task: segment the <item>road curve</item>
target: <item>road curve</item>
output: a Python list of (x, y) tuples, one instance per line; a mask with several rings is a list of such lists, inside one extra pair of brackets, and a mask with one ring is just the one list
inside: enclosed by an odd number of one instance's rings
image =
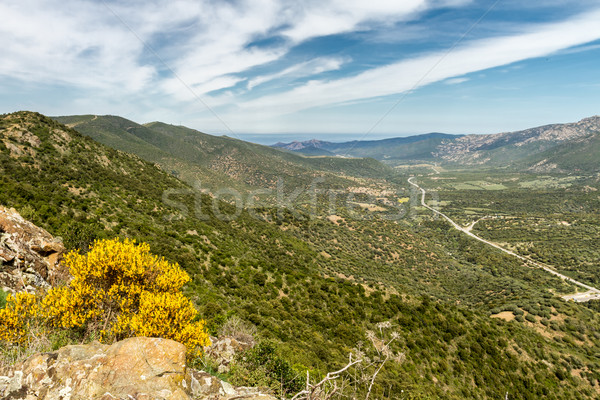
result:
[(586, 284), (573, 279), (558, 272), (549, 266), (532, 260), (504, 248), (497, 244), (484, 239), (472, 233), (470, 230), (459, 225), (445, 214), (427, 205), (425, 199), (426, 191), (411, 180), (415, 177), (409, 177), (408, 183), (421, 191), (421, 205), (429, 210), (445, 219), (456, 229), (477, 240), (495, 248), (505, 253), (515, 257), (531, 265), (541, 269), (558, 277), (570, 283), (572, 283), (586, 289), (588, 291), (579, 293), (562, 296), (565, 300), (572, 300), (578, 302), (583, 302), (595, 299), (600, 299), (600, 290)]

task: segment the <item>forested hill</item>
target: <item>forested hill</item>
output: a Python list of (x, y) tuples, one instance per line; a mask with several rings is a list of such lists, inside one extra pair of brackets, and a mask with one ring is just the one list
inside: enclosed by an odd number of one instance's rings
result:
[[(275, 210), (261, 209), (262, 219), (245, 211), (232, 220), (214, 214), (235, 214), (233, 207), (192, 191), (186, 184), (139, 157), (106, 146), (38, 113), (22, 112), (0, 116), (0, 204), (15, 208), (26, 218), (63, 239), (67, 248), (83, 248), (95, 238), (128, 237), (150, 243), (153, 252), (179, 263), (193, 278), (186, 290), (214, 332), (228, 316), (235, 315), (257, 326), (260, 340), (270, 340), (301, 375), (310, 367), (314, 375), (323, 374), (347, 362), (347, 355), (377, 323), (388, 320), (401, 336), (395, 349), (407, 355), (403, 363), (388, 363), (377, 379), (372, 398), (503, 398), (508, 391), (511, 397), (561, 399), (596, 396), (598, 384), (598, 338), (589, 326), (598, 326), (598, 313), (565, 303), (548, 294), (538, 300), (558, 315), (556, 322), (568, 326), (559, 340), (549, 340), (528, 325), (488, 317), (490, 313), (473, 305), (466, 296), (461, 302), (448, 298), (450, 293), (466, 292), (464, 285), (484, 285), (487, 279), (498, 287), (476, 296), (508, 295), (526, 299), (517, 286), (504, 294), (502, 284), (515, 283), (517, 278), (496, 278), (478, 265), (480, 255), (500, 262), (504, 260), (457, 240), (461, 247), (473, 250), (474, 261), (462, 268), (437, 239), (449, 235), (440, 222), (425, 223), (417, 229), (387, 221), (334, 221), (326, 218), (302, 219), (302, 215)], [(537, 281), (536, 272), (524, 271), (524, 281)], [(162, 201), (166, 192), (176, 204)], [(509, 263), (502, 267), (515, 270), (520, 267)], [(385, 237), (372, 229), (386, 229)], [(479, 283), (460, 278), (473, 276)], [(203, 218), (196, 213), (200, 207)]]
[(135, 154), (147, 161), (159, 164), (164, 170), (191, 184), (200, 181), (208, 188), (215, 190), (226, 185), (241, 190), (261, 188), (275, 188), (280, 178), (290, 187), (308, 187), (317, 176), (324, 178), (329, 184), (340, 187), (350, 185), (351, 181), (346, 177), (383, 178), (390, 175), (390, 169), (373, 159), (342, 158), (336, 157), (307, 157), (224, 136), (214, 136), (181, 126), (177, 126), (156, 122), (141, 125), (118, 116), (101, 116), (84, 115), (78, 116), (54, 117), (57, 121), (64, 123), (83, 134), (99, 142), (116, 149)]

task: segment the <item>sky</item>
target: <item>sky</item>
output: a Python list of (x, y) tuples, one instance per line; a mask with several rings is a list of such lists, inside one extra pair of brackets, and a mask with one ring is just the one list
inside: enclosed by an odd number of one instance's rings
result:
[(191, 127), (209, 133), (273, 143), (277, 138), (370, 139), (434, 132), (459, 133), (491, 133), (517, 130), (551, 123), (572, 122), (600, 113), (600, 0), (531, 1), (513, 0), (279, 0), (1, 0), (0, 5), (0, 114), (25, 109), (51, 115), (116, 114), (139, 123), (158, 121)]

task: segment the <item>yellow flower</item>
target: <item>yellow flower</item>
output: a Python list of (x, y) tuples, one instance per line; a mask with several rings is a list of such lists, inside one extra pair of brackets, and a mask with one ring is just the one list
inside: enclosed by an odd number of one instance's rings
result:
[(175, 263), (171, 263), (150, 253), (149, 245), (142, 243), (138, 245), (133, 240), (97, 240), (86, 255), (81, 255), (73, 251), (65, 256), (65, 262), (74, 277), (68, 286), (51, 289), (43, 301), (44, 315), (52, 326), (68, 328), (81, 327), (100, 330), (101, 340), (108, 341), (133, 335), (163, 337), (179, 341), (185, 344), (191, 353), (198, 353), (209, 341), (203, 321), (195, 321), (197, 313), (192, 304), (181, 292), (182, 287), (190, 280), (189, 275)]

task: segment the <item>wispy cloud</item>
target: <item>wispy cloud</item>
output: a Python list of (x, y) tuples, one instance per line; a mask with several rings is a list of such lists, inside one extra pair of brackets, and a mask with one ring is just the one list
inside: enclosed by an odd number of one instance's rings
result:
[(463, 77), (459, 77), (455, 78), (451, 78), (444, 81), (444, 83), (450, 85), (454, 85), (462, 83), (469, 81), (469, 78)]
[(284, 78), (294, 79), (321, 74), (323, 72), (339, 70), (343, 64), (349, 61), (347, 58), (335, 57), (320, 57), (294, 65), (276, 73), (258, 76), (249, 80), (247, 87), (250, 90), (257, 86), (277, 79)]
[(531, 58), (544, 56), (566, 48), (590, 42), (600, 38), (600, 9), (561, 23), (538, 26), (522, 34), (475, 41), (465, 44), (449, 54), (442, 52), (430, 54), (371, 69), (356, 76), (327, 81), (313, 81), (289, 91), (256, 99), (240, 104), (242, 109), (267, 109), (274, 113), (290, 113), (308, 108), (366, 98), (390, 95), (403, 92), (438, 81), (508, 64)]
[(112, 16), (106, 17), (106, 10), (101, 3), (68, 1), (64, 2), (49, 1), (41, 2), (33, 0), (13, 1), (0, 2), (0, 14), (3, 20), (0, 26), (0, 42), (2, 46), (2, 57), (0, 57), (0, 75), (29, 82), (48, 82), (69, 84), (74, 86), (98, 89), (119, 87), (126, 91), (136, 91), (144, 87), (155, 76), (156, 70), (152, 66), (140, 64), (137, 59), (141, 54), (142, 47), (137, 39), (130, 34), (124, 27), (114, 23)]
[[(264, 0), (243, 0), (235, 2), (220, 2), (204, 0), (101, 2), (68, 0), (64, 1), (8, 0), (0, 3), (0, 13), (3, 17), (3, 23), (0, 27), (0, 41), (3, 46), (3, 55), (0, 59), (0, 74), (31, 82), (53, 81), (86, 88), (132, 91), (143, 90), (157, 82), (169, 93), (185, 98), (186, 88), (180, 84), (180, 94), (175, 93), (176, 81), (168, 72), (166, 80), (157, 75), (164, 69), (163, 61), (188, 85), (197, 89), (202, 94), (219, 88), (218, 82), (228, 86), (232, 78), (223, 78), (232, 74), (241, 74), (253, 67), (270, 63), (281, 58), (296, 44), (314, 37), (345, 32), (370, 23), (397, 20), (428, 7), (427, 0), (413, 0), (398, 2), (376, 0), (365, 3), (361, 1), (344, 2), (337, 0), (303, 2)], [(278, 46), (265, 48), (250, 45), (255, 41), (271, 36), (286, 38)], [(156, 60), (144, 45), (152, 45), (163, 60)]]

